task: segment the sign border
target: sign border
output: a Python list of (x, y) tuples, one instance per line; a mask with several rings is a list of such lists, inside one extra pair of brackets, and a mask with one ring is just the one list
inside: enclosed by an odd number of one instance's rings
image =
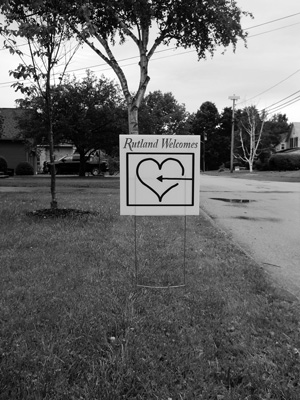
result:
[[(193, 207), (195, 204), (195, 173), (194, 175), (195, 169), (195, 153), (191, 152), (187, 153), (187, 152), (148, 152), (127, 152), (126, 155), (126, 206), (129, 207)], [(148, 204), (142, 203), (144, 204), (131, 204), (129, 201), (129, 156), (133, 155), (168, 155), (166, 156), (175, 155), (185, 155), (192, 156), (192, 185), (191, 202), (183, 204), (154, 204), (152, 203)]]

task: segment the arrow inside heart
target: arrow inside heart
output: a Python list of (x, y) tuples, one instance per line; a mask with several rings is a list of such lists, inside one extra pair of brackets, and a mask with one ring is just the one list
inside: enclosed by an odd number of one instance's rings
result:
[(162, 175), (158, 177), (157, 176), (157, 180), (160, 180), (158, 181), (163, 182), (165, 180), (192, 180), (192, 178), (186, 178), (170, 177), (163, 177), (163, 175)]
[[(169, 157), (161, 162), (159, 162), (153, 158), (148, 158), (141, 160), (138, 164), (136, 169), (136, 173), (137, 177), (141, 183), (154, 193), (158, 198), (159, 202), (161, 202), (163, 198), (168, 192), (180, 184), (178, 183), (172, 184), (172, 185), (168, 187), (161, 193), (160, 193), (156, 190), (157, 188), (152, 187), (150, 183), (146, 181), (145, 180), (144, 178), (140, 176), (140, 167), (144, 162), (148, 162), (149, 161), (155, 163), (159, 170), (161, 170), (164, 164), (170, 161), (173, 161), (180, 165), (181, 171), (181, 176), (184, 176), (184, 172), (185, 172), (183, 164), (177, 159)], [(164, 177), (162, 175), (156, 178), (156, 179), (161, 182), (165, 180), (193, 180), (190, 178), (178, 177), (174, 178)]]

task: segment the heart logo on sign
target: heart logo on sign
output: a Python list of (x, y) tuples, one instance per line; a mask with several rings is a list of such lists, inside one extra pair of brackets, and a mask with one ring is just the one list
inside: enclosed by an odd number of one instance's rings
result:
[[(179, 185), (178, 181), (176, 184), (168, 183), (168, 181), (180, 180), (184, 180), (187, 178), (181, 178), (184, 174), (184, 167), (180, 161), (174, 158), (168, 158), (160, 162), (159, 162), (153, 158), (146, 158), (138, 163), (136, 170), (136, 174), (139, 181), (146, 187), (155, 194), (160, 202), (161, 202), (164, 196), (171, 190)], [(181, 177), (165, 177), (158, 171), (162, 171), (163, 167), (166, 165), (174, 170), (175, 166), (179, 166)], [(170, 162), (176, 162), (171, 166)], [(159, 172), (162, 175), (156, 176)]]

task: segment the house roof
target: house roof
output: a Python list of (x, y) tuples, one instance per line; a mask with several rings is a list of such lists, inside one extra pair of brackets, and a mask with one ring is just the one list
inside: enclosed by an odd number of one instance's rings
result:
[(300, 122), (293, 122), (289, 131), (280, 135), (280, 144), (283, 143), (289, 142), (289, 140), (293, 131), (295, 131), (295, 136), (296, 136), (300, 137)]
[(5, 140), (19, 140), (21, 139), (20, 135), (20, 131), (18, 127), (18, 123), (17, 118), (22, 115), (25, 111), (26, 110), (15, 108), (0, 108), (0, 115), (4, 118), (3, 125), (3, 130), (2, 135), (0, 132), (0, 139)]

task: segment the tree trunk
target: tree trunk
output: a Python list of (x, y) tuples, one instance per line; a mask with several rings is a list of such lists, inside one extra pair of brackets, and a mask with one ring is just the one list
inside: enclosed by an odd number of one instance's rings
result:
[(135, 135), (139, 134), (138, 123), (138, 107), (134, 101), (133, 103), (132, 103), (128, 105), (128, 116), (129, 134), (131, 135)]
[(49, 140), (49, 147), (51, 166), (51, 201), (50, 205), (51, 209), (57, 209), (58, 205), (56, 197), (56, 172), (54, 162), (55, 161), (54, 154), (54, 148), (53, 135), (52, 122), (50, 118), (49, 125), (49, 132), (48, 136)]
[(51, 182), (50, 186), (51, 196), (51, 201), (50, 205), (51, 209), (57, 209), (58, 205), (56, 197), (56, 172), (54, 162), (55, 161), (54, 154), (54, 146), (53, 133), (52, 112), (52, 107), (51, 103), (50, 92), (45, 95), (47, 96), (46, 103), (48, 118), (48, 132), (49, 148), (51, 167), (50, 171), (51, 175)]
[(54, 162), (55, 161), (54, 154), (54, 150), (53, 127), (53, 117), (52, 100), (51, 96), (50, 77), (50, 73), (51, 69), (49, 65), (50, 65), (50, 59), (48, 56), (48, 66), (46, 84), (46, 94), (45, 92), (46, 109), (48, 121), (48, 133), (49, 147), (51, 167), (51, 182), (50, 186), (51, 196), (51, 201), (50, 205), (51, 209), (57, 209), (58, 205), (56, 197), (56, 172)]

